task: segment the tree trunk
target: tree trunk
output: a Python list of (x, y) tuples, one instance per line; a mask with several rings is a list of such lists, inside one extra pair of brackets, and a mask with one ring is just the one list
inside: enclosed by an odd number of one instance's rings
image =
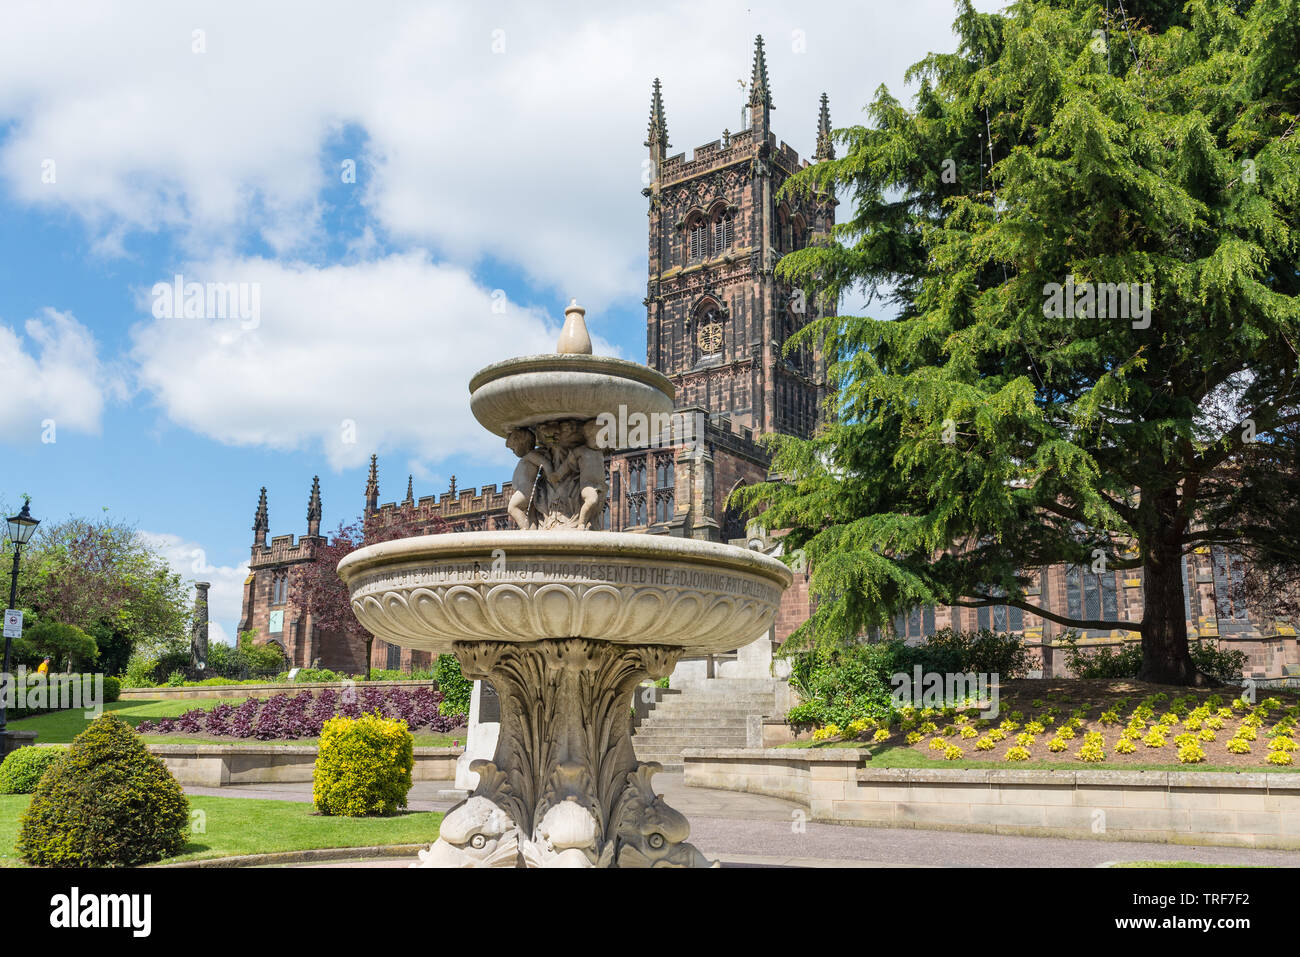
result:
[(1147, 549), (1144, 570), (1144, 614), (1141, 629), (1143, 658), (1139, 679), (1163, 684), (1203, 686), (1214, 682), (1197, 670), (1189, 654), (1181, 564), (1182, 554), (1181, 543), (1164, 541)]

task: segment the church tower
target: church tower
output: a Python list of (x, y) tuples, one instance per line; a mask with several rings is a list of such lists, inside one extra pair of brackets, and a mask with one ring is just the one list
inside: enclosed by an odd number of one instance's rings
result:
[[(643, 192), (649, 199), (649, 271), (647, 291), (647, 364), (669, 377), (678, 388), (677, 407), (701, 407), (757, 434), (776, 432), (808, 437), (814, 428), (825, 381), (821, 355), (806, 349), (787, 355), (782, 350), (787, 339), (816, 315), (818, 306), (775, 277), (774, 266), (782, 256), (827, 236), (833, 224), (836, 201), (829, 195), (777, 198), (782, 184), (809, 163), (771, 132), (772, 97), (762, 37), (757, 37), (743, 118), (745, 128), (695, 149), (690, 161), (682, 154), (670, 155), (664, 101), (659, 79), (653, 85), (648, 136), (650, 184)], [(828, 102), (823, 94), (817, 120), (817, 159), (831, 159)]]

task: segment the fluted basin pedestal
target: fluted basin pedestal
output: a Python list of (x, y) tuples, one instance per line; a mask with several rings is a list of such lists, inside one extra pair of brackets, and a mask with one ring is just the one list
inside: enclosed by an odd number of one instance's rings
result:
[[(490, 681), (500, 697), (500, 736), (494, 760), (473, 762), (481, 784), (466, 803), (449, 814), (439, 842), (421, 857), (430, 866), (478, 864), (480, 860), (511, 867), (510, 846), (519, 845), (518, 862), (526, 866), (707, 866), (707, 860), (686, 841), (690, 829), (684, 817), (653, 794), (649, 778), (659, 766), (637, 764), (628, 727), (632, 695), (640, 681), (669, 674), (681, 650), (653, 645), (631, 646), (574, 637), (525, 643), (493, 642), (458, 643), (454, 649), (466, 676)], [(505, 833), (521, 823), (515, 835)]]

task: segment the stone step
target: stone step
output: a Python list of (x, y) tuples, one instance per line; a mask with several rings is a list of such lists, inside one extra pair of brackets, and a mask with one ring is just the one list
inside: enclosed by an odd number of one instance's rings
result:
[(647, 721), (638, 727), (637, 733), (666, 730), (683, 733), (708, 732), (726, 732), (740, 734), (746, 734), (747, 724), (740, 721), (734, 722), (702, 721), (674, 722), (667, 721), (651, 722)]
[(750, 716), (760, 712), (736, 711), (721, 711), (706, 709), (667, 712), (656, 709), (649, 713), (644, 720), (648, 721), (659, 720), (666, 720), (676, 722), (720, 721), (737, 722), (743, 725)]
[(750, 700), (720, 699), (716, 701), (711, 701), (692, 698), (682, 698), (659, 703), (653, 710), (662, 710), (666, 712), (673, 712), (684, 709), (691, 710), (729, 710), (757, 712), (762, 711), (773, 711), (776, 707), (775, 702), (770, 699)]
[(688, 701), (671, 705), (660, 705), (653, 709), (650, 713), (674, 714), (696, 712), (702, 712), (728, 714), (744, 714), (767, 713), (775, 710), (773, 704), (769, 702), (741, 703), (731, 702), (722, 702), (712, 703), (693, 701)]
[[(642, 742), (640, 746), (662, 753), (674, 753), (680, 756), (682, 750), (689, 748), (744, 748), (747, 742), (745, 738), (685, 736), (677, 738), (658, 738)], [(637, 745), (634, 741), (634, 751)]]
[(713, 679), (690, 679), (670, 685), (670, 690), (679, 690), (687, 694), (760, 693), (772, 694), (780, 683), (774, 678), (715, 678)]
[(727, 734), (744, 736), (748, 728), (742, 725), (721, 725), (714, 723), (697, 722), (688, 724), (682, 723), (668, 723), (644, 724), (637, 730), (637, 734), (648, 733), (657, 734), (668, 733), (677, 735), (696, 734)]
[(690, 741), (698, 741), (704, 744), (714, 745), (721, 741), (739, 741), (742, 749), (745, 745), (745, 735), (730, 735), (724, 732), (694, 731), (687, 733), (677, 733), (663, 730), (656, 735), (637, 735), (632, 744), (665, 749), (688, 745)]

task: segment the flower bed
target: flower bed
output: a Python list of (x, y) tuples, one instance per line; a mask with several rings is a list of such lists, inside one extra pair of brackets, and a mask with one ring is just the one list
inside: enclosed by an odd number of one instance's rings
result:
[(1256, 702), (1200, 689), (1159, 689), (1139, 683), (1072, 680), (1057, 682), (1009, 682), (1004, 685), (1000, 711), (995, 717), (967, 704), (901, 709), (895, 723), (860, 718), (844, 727), (828, 723), (812, 732), (813, 745), (855, 742), (874, 747), (878, 758), (888, 759), (887, 751), (904, 748), (914, 752), (915, 762), (944, 761), (982, 762), (1063, 761), (1114, 766), (1159, 764), (1242, 769), (1264, 767), (1287, 769), (1297, 766), (1300, 706), (1293, 697), (1268, 697)]
[(461, 717), (441, 715), (439, 707), (442, 695), (428, 688), (367, 688), (356, 691), (349, 689), (342, 692), (328, 688), (316, 693), (305, 691), (294, 694), (278, 694), (266, 699), (249, 698), (236, 707), (222, 702), (210, 710), (192, 709), (177, 717), (143, 721), (136, 726), (139, 733), (195, 735), (266, 740), (288, 740), (317, 737), (326, 721), (336, 716), (355, 717), (378, 710), (383, 717), (403, 719), (412, 731), (448, 732), (462, 725)]

